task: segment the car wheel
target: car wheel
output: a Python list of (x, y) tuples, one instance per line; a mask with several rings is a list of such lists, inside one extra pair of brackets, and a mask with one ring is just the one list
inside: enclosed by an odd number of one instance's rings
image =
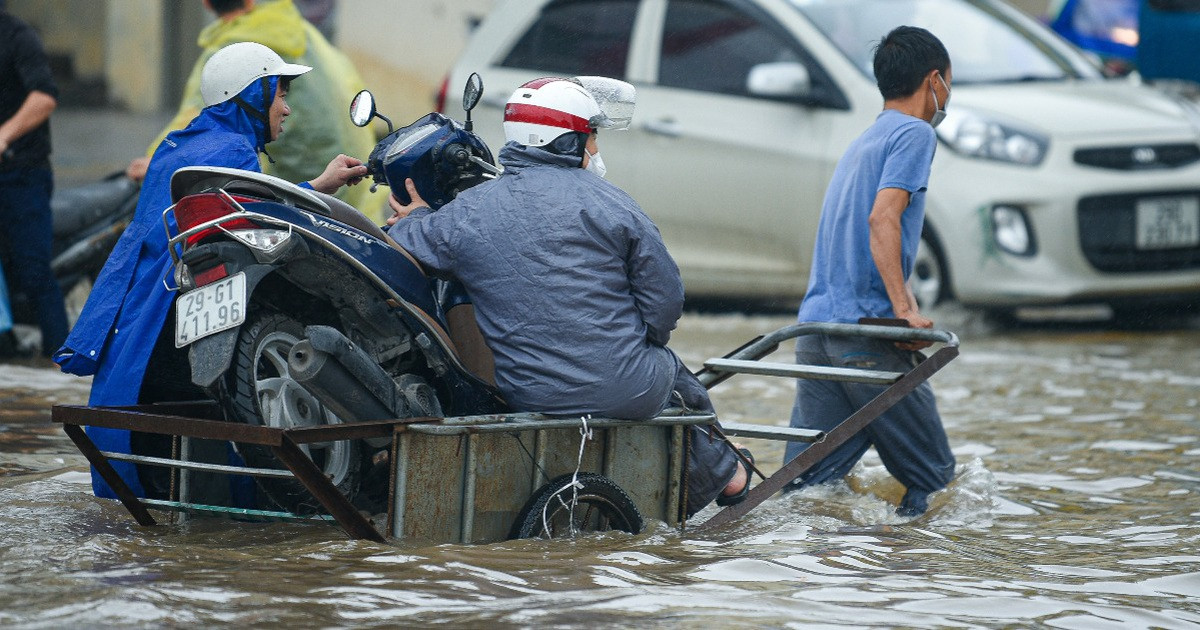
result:
[(936, 237), (927, 229), (922, 232), (910, 278), (910, 284), (919, 308), (926, 309), (934, 306), (950, 298), (949, 277), (941, 248)]

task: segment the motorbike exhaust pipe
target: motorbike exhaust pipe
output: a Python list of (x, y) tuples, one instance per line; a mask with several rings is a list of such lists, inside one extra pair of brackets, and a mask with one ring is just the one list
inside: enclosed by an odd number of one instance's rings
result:
[[(346, 423), (405, 417), (407, 404), (390, 376), (361, 349), (336, 329), (328, 326), (308, 326), (305, 331), (307, 337), (293, 345), (288, 357), (288, 365), (291, 376), (297, 383)], [(390, 437), (367, 441), (373, 446), (386, 446), (390, 441)]]

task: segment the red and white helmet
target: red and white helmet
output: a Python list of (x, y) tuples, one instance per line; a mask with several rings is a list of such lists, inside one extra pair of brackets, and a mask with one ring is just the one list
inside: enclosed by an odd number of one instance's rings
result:
[(547, 77), (528, 82), (516, 89), (506, 104), (503, 124), (506, 140), (528, 146), (538, 147), (546, 145), (562, 135), (570, 132), (589, 133), (598, 128), (612, 127), (612, 122), (602, 111), (594, 96), (576, 81), (555, 77)]

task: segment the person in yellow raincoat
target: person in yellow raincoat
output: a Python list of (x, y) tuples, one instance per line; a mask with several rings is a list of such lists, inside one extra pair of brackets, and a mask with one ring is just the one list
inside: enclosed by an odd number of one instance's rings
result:
[[(150, 145), (148, 156), (169, 132), (185, 127), (204, 108), (199, 88), (201, 68), (217, 50), (231, 43), (247, 41), (260, 43), (272, 49), (286, 61), (314, 67), (303, 82), (297, 82), (287, 96), (293, 112), (287, 121), (288, 131), (269, 147), (270, 162), (264, 158), (263, 171), (290, 181), (303, 181), (314, 172), (320, 172), (332, 157), (341, 153), (366, 160), (376, 141), (372, 130), (354, 126), (348, 116), (349, 102), (365, 85), (348, 58), (329, 43), (316, 27), (306, 21), (291, 0), (204, 0), (206, 6), (218, 15), (218, 19), (199, 34), (198, 44), (203, 50), (188, 79), (178, 114)], [(344, 187), (337, 196), (364, 212), (369, 218), (382, 221), (387, 194), (372, 194), (368, 186)], [(149, 158), (139, 158), (131, 163), (127, 175), (139, 181)]]

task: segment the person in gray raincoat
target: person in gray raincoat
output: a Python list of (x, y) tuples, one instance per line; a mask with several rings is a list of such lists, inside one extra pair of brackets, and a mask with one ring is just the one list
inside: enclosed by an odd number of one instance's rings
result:
[[(530, 82), (517, 89), (505, 108), (504, 126), (507, 142), (498, 155), (505, 172), (495, 180), (467, 190), (436, 212), (427, 207), (408, 180), (409, 205), (402, 205), (393, 195), (390, 235), (435, 276), (459, 280), (471, 297), (480, 329), (495, 357), (495, 382), (512, 408), (561, 416), (593, 415), (626, 419), (650, 418), (670, 405), (712, 411), (706, 390), (666, 345), (682, 311), (684, 295), (679, 271), (653, 222), (626, 193), (603, 179), (604, 166), (597, 149), (597, 129), (620, 123), (604, 114), (593, 95), (576, 80), (549, 78)], [(699, 427), (692, 431), (688, 476), (688, 513), (694, 513), (722, 494), (721, 505), (741, 501), (749, 485), (747, 472), (728, 445)]]

